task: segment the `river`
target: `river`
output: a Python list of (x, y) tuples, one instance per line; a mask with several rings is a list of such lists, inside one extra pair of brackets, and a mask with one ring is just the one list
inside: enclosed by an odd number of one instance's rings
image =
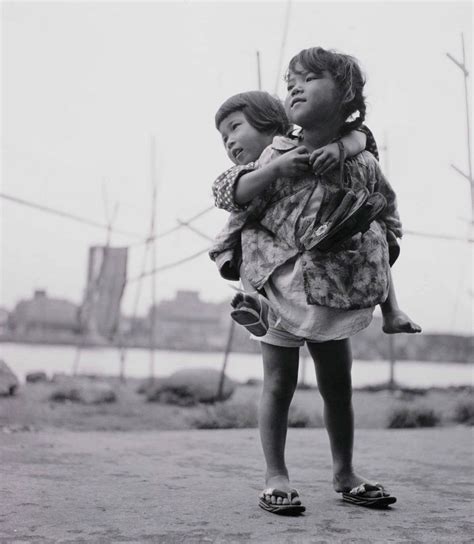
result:
[[(69, 346), (31, 345), (7, 343), (0, 345), (0, 358), (4, 360), (23, 382), (27, 373), (36, 370), (44, 370), (50, 377), (55, 372), (71, 373), (76, 355), (76, 348)], [(459, 385), (472, 385), (474, 380), (474, 365), (457, 363), (437, 363), (410, 361), (398, 361), (395, 367), (395, 380), (401, 384), (416, 387)], [(155, 376), (165, 376), (179, 369), (202, 367), (220, 369), (223, 361), (223, 354), (212, 352), (163, 351), (158, 349), (155, 353)], [(119, 374), (120, 360), (118, 350), (111, 348), (81, 349), (78, 369), (80, 373), (115, 375)], [(250, 378), (262, 378), (262, 365), (258, 354), (233, 353), (228, 357), (227, 374), (235, 380), (242, 382)], [(353, 386), (357, 387), (387, 381), (389, 377), (389, 363), (385, 361), (363, 361), (355, 360), (353, 367)], [(150, 353), (144, 349), (129, 349), (126, 356), (126, 376), (141, 378), (148, 377), (150, 370)], [(305, 381), (309, 384), (316, 383), (311, 361), (307, 359), (306, 364), (300, 364), (300, 373), (305, 372)]]

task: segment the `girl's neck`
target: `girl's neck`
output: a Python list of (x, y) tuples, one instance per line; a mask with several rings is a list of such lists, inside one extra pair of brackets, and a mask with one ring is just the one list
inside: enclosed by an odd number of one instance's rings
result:
[(338, 137), (340, 128), (338, 123), (331, 126), (318, 127), (314, 129), (303, 129), (301, 137), (301, 142), (310, 152), (326, 145)]

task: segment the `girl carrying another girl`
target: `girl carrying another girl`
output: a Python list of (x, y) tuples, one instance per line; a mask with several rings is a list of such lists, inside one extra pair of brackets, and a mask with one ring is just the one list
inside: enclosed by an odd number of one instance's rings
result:
[[(299, 349), (305, 342), (314, 361), (319, 389), (324, 401), (324, 418), (329, 436), (333, 461), (333, 487), (346, 501), (363, 506), (385, 506), (396, 501), (382, 486), (355, 473), (352, 464), (354, 425), (352, 404), (350, 336), (369, 325), (375, 305), (386, 303), (393, 291), (390, 272), (389, 243), (402, 235), (394, 192), (382, 174), (377, 161), (368, 151), (362, 151), (344, 162), (341, 176), (337, 169), (327, 169), (324, 161), (318, 161), (328, 146), (362, 124), (365, 112), (363, 76), (356, 60), (350, 56), (312, 47), (301, 52), (291, 60), (288, 72), (288, 93), (285, 105), (290, 121), (303, 128), (298, 138), (276, 137), (256, 163), (236, 168), (219, 179), (215, 187), (218, 197), (233, 213), (226, 228), (218, 239), (212, 255), (225, 274), (236, 266), (235, 249), (240, 246), (242, 254), (240, 272), (254, 291), (264, 292), (269, 302), (268, 329), (261, 339), (264, 373), (264, 381), (260, 407), (259, 427), (266, 464), (266, 487), (260, 496), (259, 505), (266, 510), (278, 514), (295, 515), (305, 511), (297, 492), (291, 485), (284, 457), (289, 407), (297, 384)], [(314, 247), (314, 228), (336, 192), (342, 189), (357, 191), (364, 188), (371, 194), (379, 191), (388, 203), (379, 218), (365, 232), (354, 235), (336, 251), (323, 252)], [(231, 132), (240, 127), (227, 123), (230, 113), (217, 124), (232, 159), (246, 163), (253, 158), (243, 141), (239, 141), (241, 149), (234, 152), (229, 143)], [(396, 319), (410, 329), (418, 328), (395, 306)], [(243, 111), (239, 122), (253, 126)], [(360, 115), (353, 121), (346, 121), (357, 111)], [(392, 325), (392, 332), (401, 332), (398, 325)]]

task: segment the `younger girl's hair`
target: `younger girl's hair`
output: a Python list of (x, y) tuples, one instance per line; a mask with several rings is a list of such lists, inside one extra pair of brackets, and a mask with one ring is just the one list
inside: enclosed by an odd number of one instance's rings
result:
[(263, 91), (250, 91), (237, 94), (227, 99), (219, 108), (215, 116), (215, 123), (217, 130), (223, 120), (236, 111), (242, 111), (250, 125), (258, 131), (274, 133), (276, 135), (286, 135), (290, 128), (289, 122), (282, 103), (279, 99)]
[[(365, 120), (366, 108), (365, 98), (363, 94), (365, 79), (358, 62), (354, 57), (331, 50), (325, 50), (319, 46), (303, 50), (292, 58), (289, 64), (287, 79), (291, 72), (295, 73), (310, 72), (317, 74), (327, 71), (333, 79), (339, 91), (343, 116), (346, 120), (340, 132), (345, 134), (361, 126)], [(349, 121), (346, 119), (357, 112), (360, 114), (354, 119)]]

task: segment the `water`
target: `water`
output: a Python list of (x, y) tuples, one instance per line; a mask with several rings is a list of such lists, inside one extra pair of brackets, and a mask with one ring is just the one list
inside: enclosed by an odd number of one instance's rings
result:
[[(20, 379), (24, 381), (26, 373), (43, 369), (49, 376), (56, 372), (71, 373), (77, 349), (69, 346), (55, 346), (8, 344), (0, 344), (0, 355)], [(473, 365), (456, 363), (435, 363), (411, 361), (399, 361), (395, 368), (395, 379), (400, 383), (408, 386), (419, 387), (458, 385), (473, 385)], [(155, 353), (155, 376), (165, 376), (177, 370), (199, 367), (207, 367), (220, 370), (223, 360), (223, 353), (200, 353), (180, 351), (156, 351)], [(120, 362), (118, 350), (111, 348), (82, 349), (79, 364), (79, 373), (118, 375)], [(250, 378), (262, 379), (263, 375), (261, 359), (258, 354), (233, 353), (229, 357), (226, 374), (238, 381), (245, 381)], [(353, 386), (357, 387), (387, 381), (389, 377), (389, 363), (385, 361), (355, 361), (353, 367)], [(144, 349), (134, 349), (127, 352), (126, 365), (126, 376), (140, 378), (149, 376), (150, 360), (149, 352)], [(305, 369), (305, 378), (307, 383), (312, 384), (316, 383), (312, 361), (308, 360), (305, 365), (300, 365), (300, 374)]]

